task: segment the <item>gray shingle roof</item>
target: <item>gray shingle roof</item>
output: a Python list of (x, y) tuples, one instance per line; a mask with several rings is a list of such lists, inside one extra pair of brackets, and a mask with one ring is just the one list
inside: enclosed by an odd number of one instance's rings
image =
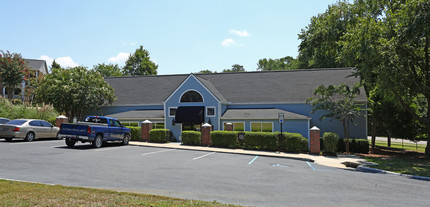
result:
[(261, 120), (268, 119), (272, 120), (274, 119), (278, 119), (278, 114), (280, 113), (284, 113), (284, 119), (310, 119), (310, 117), (298, 114), (283, 110), (277, 109), (229, 109), (222, 115), (221, 119), (224, 120), (245, 119), (257, 119)]
[[(256, 72), (228, 73), (206, 74), (194, 74), (200, 82), (218, 98), (223, 103), (304, 103), (307, 99), (313, 95), (313, 90), (320, 85), (338, 85), (342, 83), (351, 86), (359, 82), (358, 78), (351, 76), (355, 70), (351, 68), (338, 68), (336, 69), (315, 69), (299, 70)], [(127, 77), (105, 78), (115, 90), (115, 94), (118, 100), (113, 105), (128, 105), (151, 104), (161, 105), (168, 97), (189, 75), (185, 74), (181, 75), (142, 76), (136, 77)], [(367, 100), (363, 87), (361, 93), (356, 99), (365, 102)]]
[(159, 76), (149, 76), (127, 77), (122, 77), (104, 78), (114, 89), (117, 100), (113, 105), (135, 105), (144, 104), (161, 105), (168, 97), (189, 75), (161, 75)]
[(147, 119), (160, 119), (164, 118), (164, 114), (163, 110), (132, 110), (134, 111), (120, 112), (122, 113), (109, 114), (110, 117), (116, 118), (121, 120), (122, 119), (140, 119), (138, 120)]
[(44, 74), (48, 74), (48, 69), (46, 63), (46, 61), (44, 60), (28, 59), (24, 59), (28, 66), (29, 66), (30, 70), (38, 70)]

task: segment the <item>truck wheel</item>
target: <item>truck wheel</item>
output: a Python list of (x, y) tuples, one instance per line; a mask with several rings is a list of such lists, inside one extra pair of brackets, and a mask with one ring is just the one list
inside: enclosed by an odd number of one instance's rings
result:
[(76, 142), (77, 141), (69, 140), (71, 139), (66, 139), (65, 142), (67, 146), (71, 148), (74, 147), (74, 146)]
[(24, 140), (30, 142), (34, 140), (35, 136), (36, 135), (32, 132), (31, 132), (27, 133), (27, 134)]
[(11, 142), (13, 138), (5, 138), (6, 143), (7, 142)]
[(59, 136), (59, 132), (57, 132), (56, 139), (59, 140), (63, 139), (63, 138)]
[(130, 136), (131, 135), (126, 134), (124, 137), (123, 141), (122, 139), (122, 144), (124, 145), (128, 145), (129, 144)]
[(101, 135), (97, 135), (95, 139), (92, 143), (92, 146), (95, 148), (100, 148), (102, 146), (103, 142), (102, 137)]

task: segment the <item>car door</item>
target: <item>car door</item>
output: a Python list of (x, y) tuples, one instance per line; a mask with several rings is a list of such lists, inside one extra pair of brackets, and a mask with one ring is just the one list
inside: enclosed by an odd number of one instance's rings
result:
[(47, 133), (46, 129), (42, 126), (42, 123), (38, 120), (34, 120), (29, 122), (29, 127), (30, 125), (31, 129), (29, 129), (35, 133), (35, 137), (38, 138), (45, 137)]
[(55, 130), (54, 129), (53, 125), (52, 125), (49, 123), (45, 121), (41, 121), (42, 125), (42, 126), (44, 129), (46, 133), (45, 136), (45, 138), (55, 138), (57, 134), (57, 131)]
[(119, 121), (118, 120), (114, 120), (115, 132), (115, 138), (118, 140), (122, 140), (123, 138), (123, 134), (121, 125)]

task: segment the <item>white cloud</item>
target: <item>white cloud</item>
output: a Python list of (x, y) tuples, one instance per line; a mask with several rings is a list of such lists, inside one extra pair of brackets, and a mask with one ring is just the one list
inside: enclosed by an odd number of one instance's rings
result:
[(119, 53), (114, 57), (112, 57), (108, 58), (109, 63), (110, 62), (119, 63), (124, 63), (129, 58), (130, 54), (131, 53)]
[(227, 38), (228, 39), (224, 39), (221, 43), (222, 46), (228, 47), (233, 45), (237, 45), (237, 44), (233, 39)]
[[(59, 57), (55, 59), (56, 63), (60, 64), (61, 67), (66, 68), (74, 67), (79, 66), (79, 64), (73, 61), (73, 60), (70, 56), (66, 56), (64, 57)], [(54, 60), (53, 58), (45, 55), (42, 55), (39, 59), (44, 60), (48, 63), (47, 64), (49, 68), (52, 64), (52, 63)]]
[(250, 33), (249, 33), (245, 30), (239, 31), (241, 30), (230, 30), (230, 33), (235, 34), (242, 37), (247, 37), (251, 35)]

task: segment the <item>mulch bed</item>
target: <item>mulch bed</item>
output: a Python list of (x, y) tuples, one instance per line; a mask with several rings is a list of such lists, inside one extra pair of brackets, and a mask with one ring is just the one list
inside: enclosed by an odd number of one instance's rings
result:
[(357, 155), (365, 157), (369, 157), (386, 158), (410, 158), (427, 160), (430, 159), (430, 158), (426, 157), (425, 157), (423, 152), (410, 151), (406, 150), (400, 150), (391, 149), (376, 147), (376, 148), (372, 150), (372, 148), (369, 153), (370, 154), (365, 154), (359, 153), (355, 154)]

